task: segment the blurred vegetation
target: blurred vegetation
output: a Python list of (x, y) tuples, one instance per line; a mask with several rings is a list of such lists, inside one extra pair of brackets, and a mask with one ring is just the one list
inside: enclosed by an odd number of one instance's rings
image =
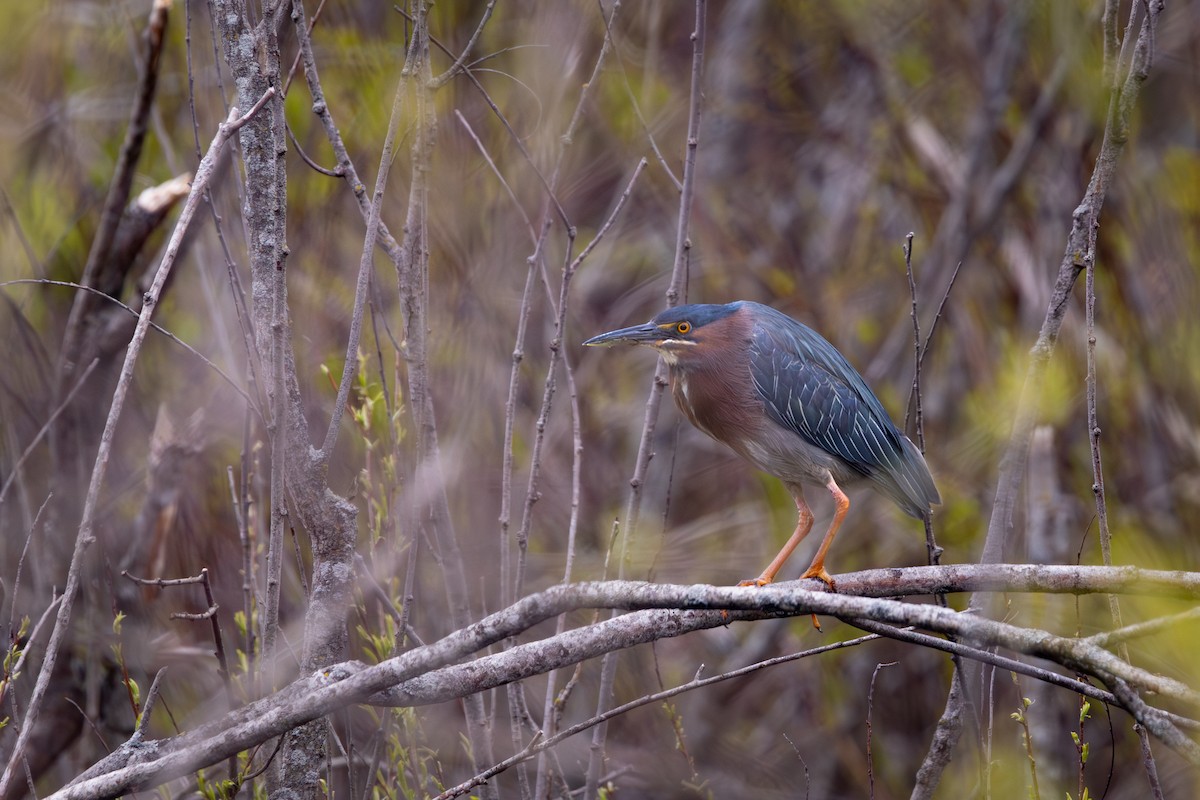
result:
[[(928, 332), (957, 262), (963, 263), (921, 373), (927, 457), (945, 501), (934, 520), (946, 563), (977, 559), (1026, 361), (1105, 122), (1098, 2), (714, 2), (710, 7), (688, 300), (752, 299), (771, 304), (821, 330), (864, 374), (897, 419), (904, 419), (913, 370), (910, 300), (900, 244), (912, 230), (921, 327)], [(675, 240), (679, 193), (649, 147), (652, 135), (678, 177), (685, 142), (693, 5), (627, 1), (612, 24), (617, 47), (594, 82), (573, 139), (561, 139), (606, 31), (595, 3), (503, 0), (481, 36), (477, 76), (543, 172), (564, 152), (557, 198), (580, 233), (572, 254), (556, 220), (544, 252), (549, 287), (536, 287), (516, 401), (514, 531), (519, 521), (553, 327), (559, 265), (595, 235), (642, 157), (651, 159), (624, 213), (574, 279), (565, 348), (575, 371), (583, 439), (583, 490), (574, 579), (602, 577), (614, 520), (622, 514), (654, 363), (643, 351), (584, 352), (577, 344), (591, 334), (647, 319), (663, 305)], [(1097, 258), (1099, 415), (1116, 562), (1196, 570), (1200, 560), (1200, 3), (1170, 2), (1163, 16), (1156, 61), (1101, 221)], [(646, 707), (612, 724), (609, 763), (621, 797), (866, 796), (866, 694), (877, 662), (900, 662), (877, 675), (872, 710), (875, 797), (906, 797), (944, 702), (951, 667), (945, 657), (884, 641), (782, 666), (674, 699), (672, 712)], [(463, 544), (476, 614), (498, 608), (499, 498), (507, 388), (531, 241), (525, 221), (455, 113), (470, 125), (535, 227), (546, 212), (543, 184), (471, 83), (459, 77), (436, 94), (439, 125), (431, 195), (430, 355), (452, 513)], [(71, 649), (92, 718), (110, 747), (130, 732), (129, 700), (101, 678), (114, 608), (131, 615), (120, 636), (124, 665), (143, 688), (160, 664), (173, 664), (166, 696), (177, 721), (195, 717), (219, 685), (203, 630), (165, 619), (183, 601), (167, 593), (131, 608), (117, 573), (153, 476), (147, 457), (157, 416), (200, 421), (202, 443), (187, 463), (163, 560), (135, 568), (169, 577), (211, 570), (228, 636), (241, 603), (241, 554), (225, 468), (242, 477), (244, 405), (216, 373), (160, 336), (143, 355), (103, 496), (99, 563)], [(147, 2), (8, 4), (1, 33), (0, 278), (78, 281), (126, 126)], [(758, 573), (792, 527), (794, 510), (787, 493), (663, 408), (629, 575), (669, 582), (730, 583)], [(398, 600), (412, 539), (386, 527), (412, 471), (400, 360), (389, 337), (401, 329), (394, 273), (380, 257), (359, 382), (331, 471), (331, 486), (360, 505), (361, 548), (388, 594)], [(325, 424), (340, 370), (365, 224), (345, 183), (310, 170), (293, 148), (289, 152), (289, 283), (299, 375), (311, 418)], [(1086, 419), (1083, 285), (1080, 280), (1038, 408), (1046, 429), (1009, 560), (1099, 564)], [(312, 33), (326, 98), (364, 183), (372, 186), (409, 27), (388, 4), (327, 3)], [(1021, 725), (1009, 718), (1023, 698), (1043, 796), (1077, 796), (1079, 697), (997, 675), (991, 735), (965, 734), (940, 796), (1025, 796), (1029, 772)], [(217, 64), (205, 3), (174, 4), (152, 124), (134, 193), (192, 169), (232, 96), (228, 68)], [(59, 286), (4, 286), (0, 316), (0, 484), (53, 410), (54, 365), (72, 295)], [(832, 622), (821, 637), (800, 620), (742, 626), (664, 642), (622, 656), (617, 702), (706, 674), (857, 634)], [(73, 529), (43, 536), (33, 524), (52, 478), (45, 447), (34, 449), (0, 508), (0, 619), (38, 616), (64, 573), (53, 555), (71, 547)], [(156, 320), (241, 380), (245, 357), (211, 214), (204, 214)], [(561, 382), (550, 419), (531, 532), (528, 591), (561, 581), (571, 507), (571, 405)], [(830, 558), (833, 572), (925, 561), (921, 532), (885, 501), (861, 492)], [(406, 780), (455, 782), (468, 776), (457, 703), (392, 717), (387, 748), (417, 764)], [(1093, 705), (1084, 731), (1090, 797), (1141, 798), (1146, 781), (1128, 716)], [(1019, 623), (1085, 633), (1110, 625), (1102, 598), (1011, 597), (1009, 612)], [(1060, 60), (1066, 72), (1026, 163), (990, 220), (974, 216)], [(1139, 643), (1138, 662), (1199, 685), (1194, 626)], [(334, 161), (299, 72), (287, 92), (287, 117), (300, 149), (328, 169)], [(413, 626), (426, 641), (446, 632), (439, 567), (421, 551)], [(228, 165), (212, 196), (235, 262), (245, 275), (237, 165)], [(454, 53), (470, 39), (482, 4), (436, 3), (430, 29)], [(377, 636), (391, 625), (368, 591), (351, 618), (360, 658), (387, 655)], [(1195, 796), (1197, 776), (1164, 747), (1154, 749), (1169, 798)], [(400, 234), (410, 169), (402, 156), (393, 163), (383, 220)], [(588, 664), (565, 709), (568, 724), (593, 714), (598, 665)], [(283, 620), (298, 624), (305, 600), (295, 563), (288, 563)], [(60, 765), (55, 787), (99, 753), (86, 733)], [(576, 784), (587, 761), (585, 738), (559, 749), (558, 764)], [(1179, 604), (1125, 600), (1125, 622), (1167, 612)], [(265, 455), (247, 453), (257, 503), (267, 483)], [(365, 710), (339, 723), (364, 737), (380, 724)], [(810, 492), (820, 529), (833, 509), (823, 492)], [(297, 50), (290, 27), (282, 40), (286, 65)], [(85, 401), (107, 409), (104, 392)]]

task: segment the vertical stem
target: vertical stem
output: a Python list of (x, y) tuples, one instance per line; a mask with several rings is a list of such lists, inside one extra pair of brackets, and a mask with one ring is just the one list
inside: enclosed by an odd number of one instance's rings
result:
[[(699, 145), (702, 99), (704, 48), (706, 32), (706, 0), (695, 0), (695, 27), (691, 35), (693, 50), (688, 126), (672, 276), (666, 294), (668, 308), (677, 305), (685, 298), (690, 258), (690, 215), (694, 191), (696, 157)], [(627, 504), (619, 553), (618, 576), (624, 579), (631, 538), (636, 533), (642, 500), (642, 491), (652, 454), (651, 449), (663, 391), (667, 384), (667, 369), (660, 358), (647, 400), (643, 427)], [(585, 789), (585, 800), (594, 800), (598, 796), (600, 775), (604, 759), (607, 722), (601, 722), (593, 731)], [(597, 715), (602, 714), (611, 704), (618, 657), (616, 651), (606, 654), (603, 660), (597, 702)]]
[[(429, 529), (444, 571), (443, 583), (452, 626), (459, 629), (469, 624), (471, 616), (465, 567), (450, 513), (430, 385), (427, 353), (429, 280), (428, 213), (428, 184), (436, 132), (436, 115), (432, 99), (427, 3), (418, 1), (404, 74), (413, 94), (415, 118), (411, 157), (412, 173), (404, 235), (397, 264), (397, 272), (406, 344), (404, 350), (421, 480), (414, 480), (413, 491), (429, 495), (420, 510), (419, 528)], [(492, 730), (480, 695), (472, 694), (464, 698), (471, 755), (477, 773), (492, 763)], [(495, 787), (485, 786), (482, 791), (485, 798), (495, 797)]]
[(143, 305), (120, 372), (94, 465), (65, 586), (44, 660), (27, 707), (27, 713), (0, 781), (0, 796), (9, 796), (19, 773), (23, 773), (23, 753), (36, 726), (36, 721), (55, 666), (57, 655), (69, 628), (74, 601), (78, 592), (85, 553), (95, 540), (94, 528), (100, 491), (103, 485), (116, 426), (122, 414), (136, 363), (149, 328), (152, 315), (181, 248), (184, 233), (192, 221), (202, 192), (212, 176), (217, 156), (229, 137), (274, 95), (269, 90), (245, 117), (238, 118), (235, 107), (219, 130), (197, 171), (191, 189), (151, 286), (145, 295)]
[[(1030, 353), (1030, 359), (1014, 419), (1013, 430), (1001, 462), (992, 512), (980, 561), (987, 564), (1001, 562), (1013, 523), (1013, 512), (1022, 481), (1035, 420), (1036, 399), (1057, 340), (1078, 274), (1094, 264), (1100, 212), (1128, 134), (1128, 125), (1137, 97), (1152, 64), (1160, 1), (1149, 1), (1124, 81), (1118, 76), (1109, 81), (1106, 74), (1103, 85), (1111, 88), (1107, 120), (1099, 152), (1086, 191), (1072, 215), (1072, 223), (1048, 307), (1037, 339)], [(913, 800), (932, 797), (960, 733), (967, 700), (965, 693), (953, 686), (912, 794)], [(1105, 39), (1106, 70), (1120, 65), (1110, 62), (1115, 53), (1109, 41), (1113, 2), (1106, 0)], [(971, 598), (971, 608), (981, 609), (986, 601), (978, 592)], [(1123, 49), (1133, 33), (1131, 25)]]

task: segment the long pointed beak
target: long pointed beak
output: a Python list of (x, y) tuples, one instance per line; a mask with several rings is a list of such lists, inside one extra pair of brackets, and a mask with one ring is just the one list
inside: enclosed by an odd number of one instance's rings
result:
[(660, 341), (664, 338), (664, 333), (658, 326), (650, 323), (642, 324), (600, 334), (582, 342), (586, 346), (612, 346), (618, 344), (629, 344), (633, 345), (650, 344)]

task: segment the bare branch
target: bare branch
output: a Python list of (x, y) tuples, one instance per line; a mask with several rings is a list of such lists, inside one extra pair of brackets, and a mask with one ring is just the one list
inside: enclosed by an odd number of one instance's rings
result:
[[(475, 662), (477, 670), (501, 657), (514, 660), (509, 672), (491, 678), (502, 683), (634, 645), (742, 620), (821, 613), (857, 622), (864, 619), (919, 627), (971, 641), (975, 647), (1001, 646), (1093, 675), (1115, 687), (1117, 682), (1156, 691), (1191, 708), (1200, 708), (1200, 693), (1174, 679), (1149, 673), (1090, 643), (925, 604), (906, 603), (884, 598), (803, 589), (817, 581), (783, 583), (762, 587), (677, 586), (615, 581), (555, 587), (528, 597), (426, 647), (417, 648), (376, 665), (341, 664), (301, 679), (270, 698), (253, 703), (168, 742), (147, 743), (142, 754), (107, 776), (73, 783), (56, 794), (54, 798), (89, 798), (111, 795), (146, 786), (212, 763), (349, 704), (367, 702), (395, 705), (406, 687), (418, 687), (434, 678), (430, 673), (558, 615), (584, 608), (618, 608), (633, 612)], [(886, 572), (896, 579), (913, 574), (912, 587), (923, 586), (936, 575), (945, 589), (1023, 591), (1123, 591), (1200, 597), (1200, 574), (1155, 572), (1133, 568), (1032, 567), (1023, 565), (973, 565), (956, 568), (928, 567), (850, 574), (837, 579), (842, 591), (870, 589), (881, 595), (897, 592), (897, 583), (866, 586), (863, 581)], [(1147, 723), (1172, 719), (1153, 709), (1138, 711)]]
[(461, 53), (451, 66), (442, 74), (433, 78), (430, 84), (431, 88), (435, 89), (439, 88), (453, 78), (460, 72), (465, 70), (464, 64), (478, 40), (483, 30), (493, 13), (496, 0), (489, 0), (482, 14), (478, 25)]
[(83, 518), (80, 525), (62, 599), (44, 661), (28, 705), (27, 715), (0, 782), (0, 796), (9, 792), (48, 686), (59, 649), (66, 635), (78, 590), (84, 554), (93, 542), (97, 503), (106, 472), (115, 428), (121, 416), (135, 366), (150, 325), (150, 319), (178, 254), (185, 233), (192, 220), (204, 188), (211, 178), (218, 155), (228, 139), (274, 96), (274, 89), (268, 89), (262, 98), (243, 116), (233, 107), (226, 121), (221, 125), (196, 173), (191, 189), (150, 290), (146, 293), (136, 329), (130, 342), (113, 397), (86, 497)]
[[(126, 133), (105, 201), (99, 226), (93, 239), (80, 283), (87, 286), (94, 286), (112, 247), (133, 182), (136, 165), (139, 160), (148, 131), (150, 111), (155, 94), (170, 3), (163, 0), (154, 1), (145, 33), (145, 53), (139, 67), (139, 82)], [(83, 335), (83, 323), (90, 308), (90, 295), (80, 294), (75, 297), (66, 328), (61, 352), (58, 379), (64, 381), (73, 373)]]

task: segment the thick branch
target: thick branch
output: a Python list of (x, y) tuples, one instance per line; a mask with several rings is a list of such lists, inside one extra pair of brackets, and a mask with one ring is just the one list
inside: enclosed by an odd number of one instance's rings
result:
[[(128, 765), (108, 775), (66, 787), (55, 798), (95, 798), (147, 787), (225, 758), (344, 706), (373, 701), (395, 705), (399, 694), (392, 688), (413, 680), (412, 687), (421, 687), (421, 677), (558, 615), (584, 608), (613, 608), (636, 611), (523, 647), (539, 656), (488, 679), (500, 684), (626, 647), (743, 620), (814, 613), (907, 625), (956, 636), (977, 646), (1000, 646), (1055, 662), (1109, 682), (1119, 680), (1200, 707), (1200, 694), (1178, 682), (1131, 666), (1087, 640), (1067, 638), (929, 605), (809, 590), (817, 581), (784, 583), (763, 587), (678, 586), (615, 581), (554, 587), (528, 597), (437, 642), (373, 666), (343, 664), (302, 679), (273, 696), (244, 707), (174, 740), (151, 742)], [(1069, 584), (1082, 593), (1131, 592), (1191, 598), (1200, 597), (1200, 575), (1121, 568), (1028, 567), (1020, 564), (958, 567), (922, 567), (851, 574), (837, 578), (841, 589), (869, 590), (881, 595), (922, 591), (932, 583), (946, 591), (1066, 591)], [(464, 669), (477, 675), (497, 665), (496, 657), (473, 662)], [(879, 586), (868, 581), (890, 573), (891, 580)], [(517, 660), (523, 653), (515, 648), (502, 656)], [(463, 667), (445, 674), (461, 675)]]

